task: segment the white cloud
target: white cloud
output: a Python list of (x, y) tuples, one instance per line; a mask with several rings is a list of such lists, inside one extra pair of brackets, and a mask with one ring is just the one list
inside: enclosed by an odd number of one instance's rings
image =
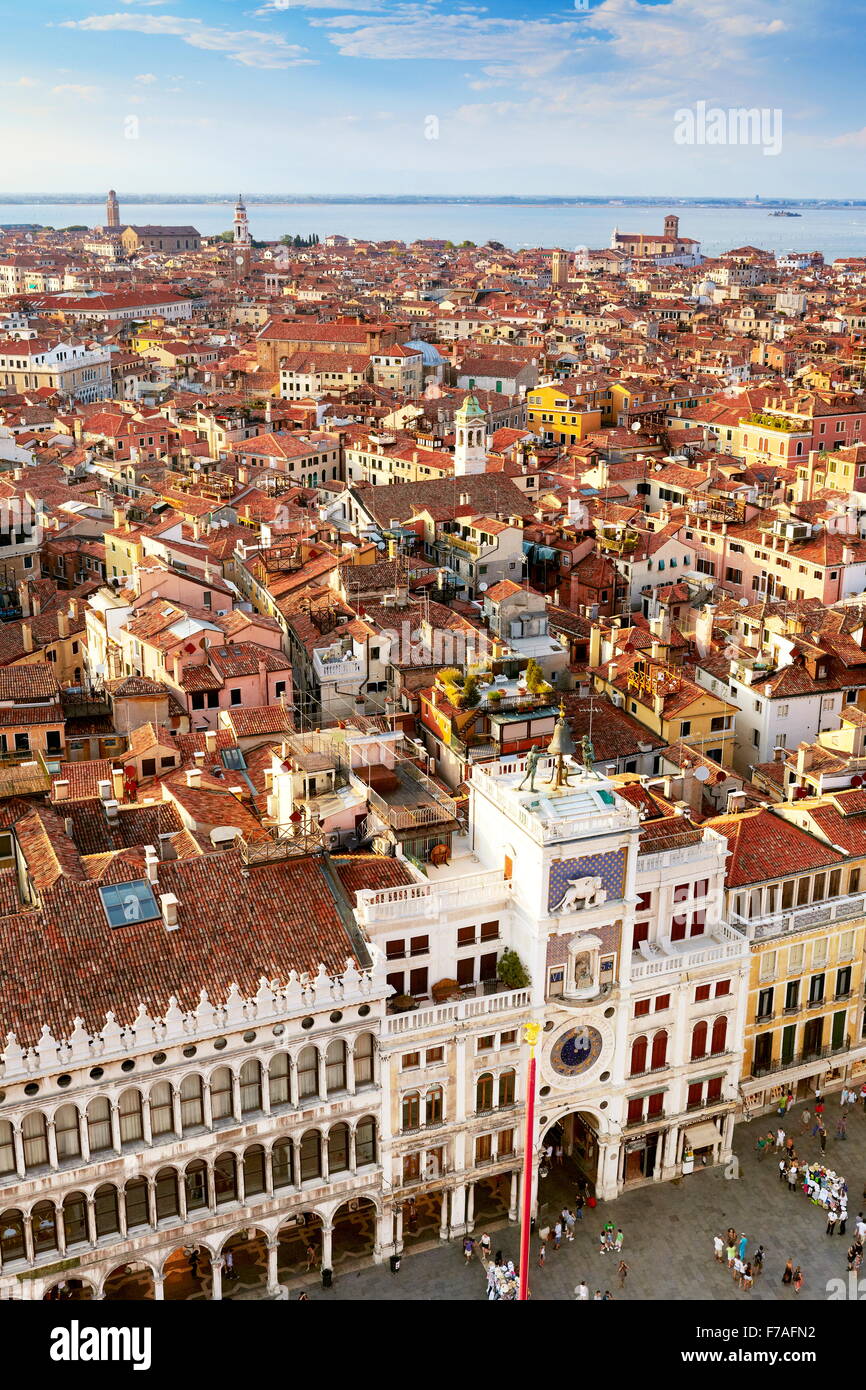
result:
[(155, 74), (151, 73), (138, 74), (134, 79), (136, 83), (143, 84), (151, 84), (157, 82), (157, 78)]
[(233, 31), (217, 26), (206, 25), (200, 20), (167, 15), (155, 16), (119, 14), (89, 16), (79, 21), (65, 21), (61, 27), (97, 32), (128, 32), (157, 37), (174, 37), (194, 48), (221, 54), (245, 66), (269, 69), (281, 69), (313, 61), (300, 56), (307, 51), (298, 45), (289, 44), (281, 35), (254, 30)]
[(61, 84), (51, 88), (52, 95), (62, 95), (76, 97), (86, 101), (92, 101), (101, 94), (102, 89), (98, 87), (79, 84)]
[(576, 20), (519, 20), (487, 16), (475, 10), (449, 14), (434, 10), (430, 5), (399, 5), (385, 16), (368, 19), (362, 16), (345, 14), (334, 18), (310, 19), (311, 25), (329, 30), (330, 41), (343, 56), (381, 60), (437, 60), (494, 62), (498, 60), (518, 65), (529, 75), (538, 75), (559, 65), (580, 45), (580, 23)]
[(267, 3), (252, 12), (254, 17), (261, 17), (276, 13), (297, 9), (371, 11), (381, 10), (383, 6), (381, 0), (347, 0), (322, 0), (267, 0)]

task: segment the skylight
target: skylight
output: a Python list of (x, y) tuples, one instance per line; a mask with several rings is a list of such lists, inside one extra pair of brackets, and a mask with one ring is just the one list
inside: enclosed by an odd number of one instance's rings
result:
[(160, 914), (150, 884), (145, 880), (136, 880), (121, 884), (100, 886), (99, 891), (104, 911), (110, 927), (120, 927), (131, 923), (159, 918)]

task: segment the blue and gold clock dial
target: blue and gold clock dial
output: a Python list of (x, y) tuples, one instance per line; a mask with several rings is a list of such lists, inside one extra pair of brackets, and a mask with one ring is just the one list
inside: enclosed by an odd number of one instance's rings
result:
[(553, 1068), (560, 1075), (572, 1077), (588, 1070), (599, 1058), (602, 1047), (602, 1037), (596, 1029), (587, 1025), (578, 1025), (570, 1029), (555, 1042), (551, 1051), (550, 1061)]

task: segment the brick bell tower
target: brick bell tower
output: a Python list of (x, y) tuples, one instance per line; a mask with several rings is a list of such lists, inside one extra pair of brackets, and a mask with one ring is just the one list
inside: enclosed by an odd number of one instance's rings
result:
[(250, 275), (251, 253), (251, 240), (247, 217), (247, 212), (240, 193), (234, 212), (232, 257), (234, 274), (239, 278), (246, 278)]

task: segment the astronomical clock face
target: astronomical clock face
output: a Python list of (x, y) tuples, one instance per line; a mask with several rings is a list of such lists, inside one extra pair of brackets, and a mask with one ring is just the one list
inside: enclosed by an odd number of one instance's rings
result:
[(602, 1047), (602, 1036), (596, 1029), (588, 1025), (576, 1025), (558, 1038), (551, 1049), (550, 1062), (555, 1072), (562, 1076), (573, 1077), (589, 1070), (600, 1056)]

